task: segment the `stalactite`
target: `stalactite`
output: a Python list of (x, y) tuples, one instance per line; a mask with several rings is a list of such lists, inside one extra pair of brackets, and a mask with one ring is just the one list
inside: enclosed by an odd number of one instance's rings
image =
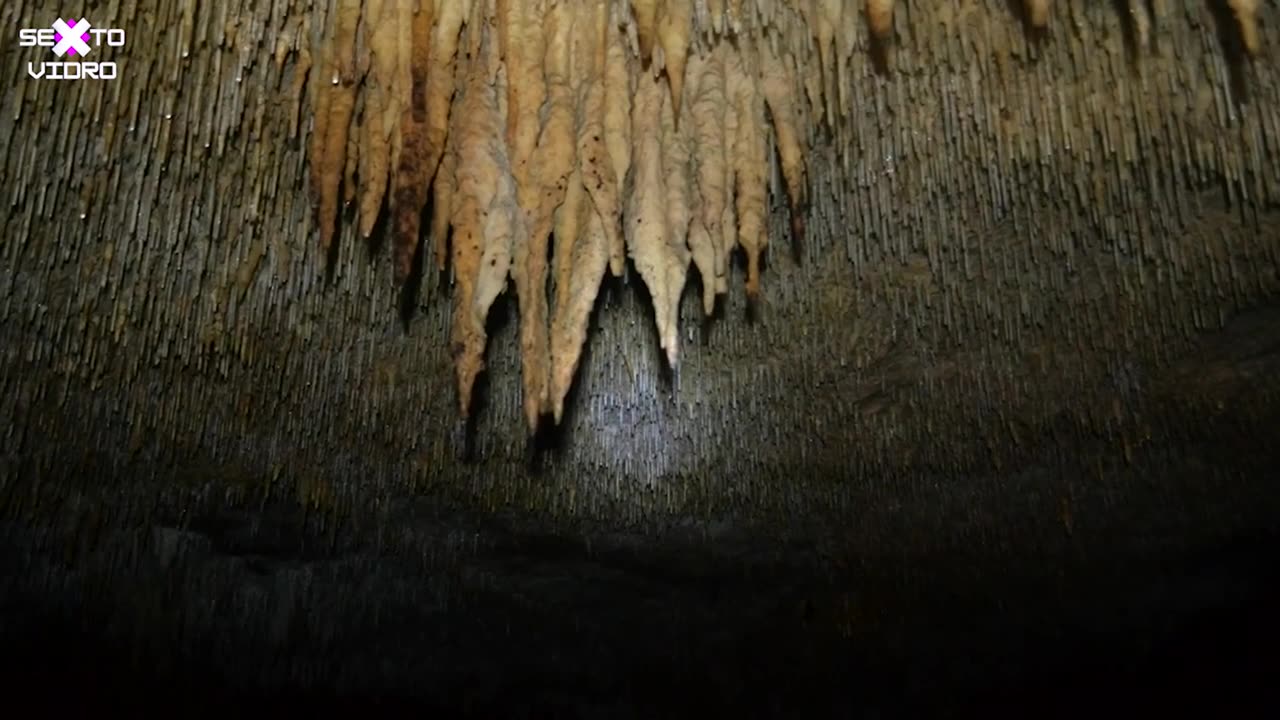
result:
[(1028, 20), (1034, 28), (1043, 28), (1047, 26), (1049, 20), (1050, 6), (1050, 0), (1025, 0), (1025, 4)]
[(1246, 50), (1252, 55), (1257, 55), (1260, 48), (1256, 17), (1259, 4), (1258, 0), (1228, 0), (1228, 4), (1239, 25), (1242, 42)]
[(360, 0), (341, 0), (336, 7), (332, 27), (332, 39), (326, 46), (322, 62), (321, 86), (314, 94), (313, 114), (316, 120), (311, 140), (312, 174), (312, 191), (317, 200), (321, 227), (321, 245), (327, 254), (334, 236), (339, 194), (348, 159), (348, 135), (356, 101), (356, 83), (355, 40), (360, 17)]

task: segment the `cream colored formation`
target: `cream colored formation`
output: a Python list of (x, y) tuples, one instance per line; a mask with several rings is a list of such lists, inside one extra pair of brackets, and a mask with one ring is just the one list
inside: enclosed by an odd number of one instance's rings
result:
[[(661, 347), (673, 367), (679, 356), (678, 312), (690, 264), (701, 277), (703, 310), (709, 315), (728, 288), (732, 253), (741, 247), (747, 261), (747, 296), (759, 293), (760, 260), (768, 244), (769, 192), (786, 197), (795, 235), (803, 232), (809, 188), (806, 160), (818, 126), (838, 127), (849, 110), (847, 68), (864, 31), (883, 46), (894, 42), (894, 0), (504, 0), (331, 0), (322, 47), (310, 67), (314, 120), (310, 148), (312, 189), (318, 208), (323, 249), (331, 248), (342, 204), (357, 204), (360, 234), (371, 236), (386, 206), (397, 280), (409, 276), (422, 232), (420, 218), (430, 202), (429, 238), (436, 267), (452, 269), (455, 302), (451, 337), (460, 412), (467, 415), (474, 383), (484, 366), (486, 316), (510, 279), (519, 303), (524, 413), (531, 431), (545, 414), (560, 421), (587, 334), (590, 314), (605, 274), (622, 275), (628, 256), (650, 292)], [(1229, 0), (1247, 50), (1257, 52), (1256, 0)], [(1027, 20), (1039, 28), (1051, 22), (1051, 0), (1025, 0)], [(1135, 26), (1143, 36), (1151, 24), (1146, 3), (1134, 1)], [(771, 188), (775, 157), (782, 183)]]

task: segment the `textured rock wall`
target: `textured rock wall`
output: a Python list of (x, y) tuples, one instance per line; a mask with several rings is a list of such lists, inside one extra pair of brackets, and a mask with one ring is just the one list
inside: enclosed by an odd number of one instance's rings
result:
[[(814, 203), (809, 242), (794, 248), (774, 242), (761, 305), (749, 319), (739, 290), (711, 322), (697, 321), (696, 286), (688, 291), (681, 334), (688, 347), (678, 378), (665, 375), (639, 283), (614, 283), (603, 296), (566, 427), (547, 452), (532, 452), (519, 425), (518, 368), (510, 302), (495, 310), (488, 391), (471, 427), (455, 425), (447, 345), (448, 281), (429, 272), (421, 287), (397, 293), (380, 235), (366, 245), (345, 219), (331, 276), (323, 275), (305, 182), (306, 87), (297, 71), (298, 52), (318, 35), (309, 2), (91, 3), (82, 9), (97, 25), (128, 28), (127, 47), (100, 51), (120, 64), (117, 81), (30, 80), (24, 68), (48, 52), (5, 43), (0, 70), (2, 221), (0, 320), (6, 486), (78, 470), (111, 479), (86, 490), (112, 497), (126, 476), (136, 498), (210, 498), (248, 504), (280, 492), (336, 515), (406, 493), (475, 506), (634, 522), (676, 513), (776, 520), (811, 506), (839, 509), (891, 476), (889, 495), (909, 498), (912, 477), (961, 477), (968, 469), (1012, 463), (1029, 444), (1103, 435), (1126, 449), (1198, 429), (1201, 409), (1219, 401), (1160, 385), (1168, 367), (1194, 348), (1197, 336), (1277, 293), (1280, 112), (1275, 4), (1260, 8), (1262, 56), (1249, 63), (1238, 50), (1234, 25), (1210, 3), (1173, 3), (1141, 47), (1124, 15), (1109, 3), (1059, 3), (1047, 36), (1030, 37), (1004, 1), (915, 3), (899, 7), (895, 49), (883, 67), (867, 43), (849, 73), (850, 128), (811, 159)], [(16, 2), (0, 11), (4, 27), (48, 25), (44, 3)], [(1240, 413), (1274, 396), (1274, 379), (1258, 377)], [(774, 238), (787, 238), (781, 198), (775, 198)]]
[[(1007, 2), (898, 3), (895, 53), (879, 68), (867, 42), (849, 72), (850, 131), (811, 157), (814, 205), (808, 241), (796, 249), (774, 240), (760, 304), (750, 316), (739, 290), (711, 322), (699, 321), (696, 286), (686, 292), (679, 377), (665, 375), (646, 296), (637, 282), (611, 284), (603, 295), (563, 433), (525, 442), (512, 303), (500, 303), (491, 329), (490, 384), (470, 426), (457, 426), (447, 343), (450, 293), (433, 273), (407, 295), (395, 292), (383, 234), (366, 246), (344, 216), (331, 276), (322, 275), (305, 177), (306, 88), (297, 75), (298, 49), (320, 32), (306, 2), (157, 2), (64, 4), (58, 10), (129, 30), (117, 81), (39, 82), (23, 76), (38, 51), (0, 42), (0, 568), (0, 634), (47, 653), (52, 674), (79, 665), (99, 677), (131, 655), (162, 666), (198, 656), (200, 671), (236, 686), (405, 690), (482, 703), (557, 672), (551, 692), (653, 700), (652, 675), (729, 698), (749, 676), (761, 702), (782, 685), (844, 687), (854, 671), (873, 695), (882, 679), (906, 682), (914, 627), (966, 644), (1009, 611), (967, 585), (977, 576), (1014, 576), (1063, 614), (1123, 601), (1153, 629), (1166, 620), (1143, 604), (1177, 586), (1188, 609), (1225, 586), (1187, 559), (1188, 583), (1144, 579), (1168, 547), (1197, 546), (1274, 524), (1277, 371), (1280, 234), (1280, 16), (1273, 1), (1260, 7), (1261, 57), (1243, 60), (1231, 24), (1212, 2), (1167, 3), (1144, 48), (1116, 3), (1056, 3), (1048, 35), (1031, 42)], [(51, 22), (47, 3), (14, 1), (0, 7), (2, 30)], [(824, 674), (799, 676), (818, 639), (850, 643)], [(939, 628), (930, 586), (964, 615)], [(1107, 570), (1082, 587), (1077, 562), (1102, 557)], [(788, 237), (782, 198), (774, 198), (773, 238)], [(600, 654), (623, 643), (630, 657)]]

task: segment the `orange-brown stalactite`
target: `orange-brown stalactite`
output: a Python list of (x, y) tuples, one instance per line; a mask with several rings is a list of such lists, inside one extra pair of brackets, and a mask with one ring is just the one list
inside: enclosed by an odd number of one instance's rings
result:
[[(892, 32), (894, 5), (894, 0), (866, 0), (866, 13), (869, 25), (873, 34), (881, 40), (887, 40)], [(827, 4), (834, 0), (821, 0)]]
[(663, 51), (665, 68), (669, 86), (675, 124), (679, 125), (683, 99), (686, 65), (692, 28), (693, 14), (692, 3), (682, 0), (664, 0), (659, 15), (657, 30), (659, 44)]
[(638, 40), (638, 47), (642, 64), (647, 68), (651, 58), (657, 36), (657, 23), (661, 0), (631, 0), (632, 14)]
[(394, 270), (397, 281), (402, 282), (409, 276), (420, 237), (420, 217), (427, 198), (432, 169), (428, 169), (430, 153), (428, 146), (428, 89), (430, 77), (435, 73), (444, 72), (443, 67), (432, 71), (432, 31), (435, 0), (424, 0), (412, 18), (409, 35), (411, 48), (407, 61), (409, 72), (409, 97), (402, 114), (399, 131), (401, 151), (398, 166), (392, 180), (393, 244)]
[(1025, 0), (1025, 8), (1028, 20), (1033, 27), (1039, 28), (1043, 28), (1047, 26), (1049, 20), (1050, 6), (1050, 0)]
[(357, 70), (355, 54), (356, 34), (360, 19), (360, 0), (339, 0), (332, 21), (332, 38), (322, 55), (320, 83), (315, 83), (313, 114), (315, 119), (311, 142), (311, 173), (312, 191), (317, 203), (321, 245), (326, 257), (332, 244), (338, 220), (339, 194), (348, 160), (348, 137), (356, 101)]
[(1257, 16), (1259, 0), (1227, 0), (1228, 4), (1238, 23), (1242, 42), (1248, 53), (1255, 56), (1259, 53), (1260, 45), (1257, 24)]

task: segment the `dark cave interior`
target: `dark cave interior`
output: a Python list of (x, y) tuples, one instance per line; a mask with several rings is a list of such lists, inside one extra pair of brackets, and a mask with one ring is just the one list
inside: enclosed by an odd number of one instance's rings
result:
[[(281, 491), (238, 505), (221, 498), (161, 499), (88, 528), (64, 488), (127, 481), (108, 476), (106, 466), (77, 465), (73, 479), (54, 461), (43, 473), (19, 466), (12, 477), (41, 477), (37, 485), (11, 481), (5, 495), (3, 625), (6, 691), (12, 701), (52, 716), (79, 716), (114, 708), (144, 714), (357, 712), (448, 717), (690, 717), (722, 712), (744, 717), (1073, 716), (1262, 716), (1280, 706), (1274, 649), (1280, 639), (1279, 498), (1274, 488), (1279, 418), (1275, 404), (1252, 405), (1221, 384), (1217, 390), (1252, 411), (1223, 411), (1209, 422), (1188, 423), (1178, 443), (1150, 443), (1127, 454), (1120, 441), (1103, 437), (1031, 441), (1017, 460), (955, 476), (889, 478), (858, 512), (794, 517), (780, 527), (687, 518), (629, 531), (602, 523), (552, 524), (516, 510), (468, 513), (425, 495), (398, 497), (393, 511), (367, 507), (338, 516), (315, 512)], [(1265, 313), (1213, 336), (1201, 355), (1273, 376), (1280, 365), (1280, 325)], [(1039, 487), (1073, 487), (1071, 507), (1037, 501)], [(397, 533), (356, 516), (396, 517)], [(970, 485), (989, 485), (992, 494), (973, 497)]]
[[(0, 682), (8, 717), (301, 715), (305, 713), (477, 718), (1280, 716), (1280, 6), (1275, 2), (936, 0), (891, 3), (887, 24), (864, 27), (864, 2), (726, 1), (742, 27), (716, 23), (688, 45), (707, 57), (766, 47), (795, 56), (795, 128), (806, 145), (803, 193), (792, 186), (784, 114), (743, 68), (735, 119), (751, 118), (770, 139), (751, 146), (765, 159), (716, 193), (718, 160), (736, 163), (726, 142), (688, 145), (662, 119), (692, 117), (711, 91), (704, 56), (690, 61), (684, 117), (663, 110), (674, 67), (664, 46), (658, 120), (636, 111), (634, 148), (662, 148), (648, 179), (695, 192), (699, 202), (739, 200), (750, 191), (767, 248), (734, 235), (709, 272), (693, 251), (700, 216), (647, 256), (629, 245), (619, 278), (604, 263), (602, 231), (584, 294), (572, 274), (541, 268), (548, 292), (571, 288), (591, 302), (563, 419), (528, 434), (528, 256), (490, 305), (465, 299), (461, 210), (436, 227), (454, 185), (416, 177), (403, 202), (391, 170), (369, 170), (405, 150), (426, 90), (402, 56), (386, 75), (405, 97), (405, 114), (381, 86), (378, 7), (423, 31), (421, 7), (463, 7), (389, 0), (85, 1), (57, 10), (129, 31), (124, 47), (94, 47), (89, 58), (120, 61), (112, 81), (52, 81), (23, 70), (47, 50), (0, 40)], [(463, 45), (438, 90), (457, 105), (487, 72), (498, 6), (600, 10), (586, 0), (481, 1), (452, 37)], [(621, 48), (622, 82), (634, 87), (643, 25), (603, 21), (598, 53)], [(0, 27), (45, 28), (54, 21), (45, 0), (15, 0), (0, 7)], [(459, 400), (459, 328), (481, 336), (475, 396)], [(347, 105), (334, 142), (317, 141), (318, 98)], [(587, 255), (558, 216), (543, 260)], [(649, 260), (674, 258), (687, 279), (663, 290)], [(488, 135), (435, 157), (439, 165), (484, 154)], [(531, 242), (486, 229), (486, 250)], [(651, 192), (657, 183), (617, 177), (619, 194)], [(395, 26), (418, 64), (422, 37)], [(376, 103), (398, 124), (377, 138)], [(604, 200), (578, 213), (605, 226)], [(480, 121), (454, 109), (445, 130)], [(611, 1), (614, 14), (647, 4)], [(615, 231), (633, 211), (614, 208)]]

